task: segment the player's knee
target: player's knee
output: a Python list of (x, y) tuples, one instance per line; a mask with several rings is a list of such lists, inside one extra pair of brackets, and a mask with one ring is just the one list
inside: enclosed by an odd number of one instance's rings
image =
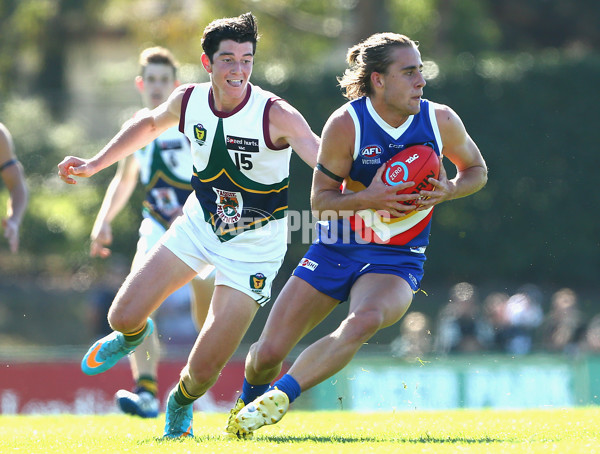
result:
[(285, 352), (279, 347), (273, 343), (259, 342), (252, 346), (251, 355), (251, 363), (255, 370), (260, 371), (271, 369), (280, 365), (285, 358), (287, 352)]
[(140, 328), (140, 325), (143, 325), (144, 320), (134, 316), (126, 311), (118, 309), (113, 306), (109, 311), (108, 316), (108, 320), (109, 324), (113, 330), (118, 331), (124, 333), (129, 333), (134, 331)]
[(348, 342), (364, 342), (371, 338), (383, 325), (384, 321), (384, 316), (380, 311), (370, 310), (351, 314), (343, 323), (341, 327)]

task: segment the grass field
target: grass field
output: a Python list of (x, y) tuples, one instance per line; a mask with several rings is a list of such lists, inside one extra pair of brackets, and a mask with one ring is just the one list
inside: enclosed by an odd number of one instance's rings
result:
[(246, 441), (231, 440), (224, 437), (221, 430), (227, 418), (225, 414), (210, 414), (194, 413), (194, 439), (164, 440), (160, 438), (164, 422), (164, 414), (155, 420), (144, 420), (123, 415), (81, 416), (71, 415), (37, 416), (0, 416), (0, 452), (45, 453), (231, 453), (362, 453), (366, 452), (439, 453), (593, 453), (600, 452), (600, 408), (577, 408), (560, 410), (482, 411), (466, 410), (381, 413), (325, 412), (291, 411), (279, 424), (263, 428), (255, 434), (254, 440)]

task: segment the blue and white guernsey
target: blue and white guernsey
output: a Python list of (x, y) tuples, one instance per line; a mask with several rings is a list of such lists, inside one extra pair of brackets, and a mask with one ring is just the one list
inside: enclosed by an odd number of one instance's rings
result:
[[(344, 181), (342, 191), (347, 192), (357, 192), (367, 188), (379, 167), (404, 148), (419, 144), (430, 146), (439, 156), (443, 147), (435, 112), (435, 106), (426, 100), (421, 100), (420, 113), (411, 116), (399, 127), (395, 128), (386, 123), (376, 112), (369, 98), (363, 97), (347, 103), (347, 109), (354, 123), (355, 131), (354, 160), (348, 177)], [(395, 263), (395, 252), (398, 248), (409, 249), (415, 252), (423, 252), (428, 244), (433, 208), (426, 210), (413, 212), (405, 217), (388, 219), (382, 217), (373, 210), (361, 210), (349, 219), (342, 219), (333, 224), (329, 221), (320, 223), (319, 228), (319, 240), (335, 247), (343, 247), (344, 253), (367, 263)]]
[(280, 98), (249, 83), (246, 96), (234, 111), (225, 113), (216, 110), (210, 82), (190, 85), (184, 93), (179, 129), (190, 139), (194, 170), (192, 184), (200, 209), (194, 206), (186, 207), (188, 214), (195, 212), (203, 219), (196, 219), (197, 228), (201, 229), (206, 240), (205, 247), (212, 250), (218, 249), (220, 254), (238, 260), (254, 260), (258, 254), (263, 259), (279, 258), (286, 252), (289, 167), (291, 147), (275, 147), (269, 136), (269, 108)]

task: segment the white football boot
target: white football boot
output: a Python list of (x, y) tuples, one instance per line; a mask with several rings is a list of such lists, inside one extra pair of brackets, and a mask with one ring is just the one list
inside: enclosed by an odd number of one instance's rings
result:
[(240, 410), (235, 419), (240, 434), (250, 433), (266, 425), (274, 424), (281, 420), (288, 410), (289, 406), (289, 398), (285, 393), (275, 388), (260, 396)]

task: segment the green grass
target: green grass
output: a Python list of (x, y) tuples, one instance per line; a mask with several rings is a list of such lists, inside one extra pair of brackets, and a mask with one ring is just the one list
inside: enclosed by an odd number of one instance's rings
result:
[(155, 420), (144, 420), (123, 415), (81, 416), (71, 415), (39, 416), (0, 416), (0, 452), (43, 453), (214, 453), (222, 452), (239, 453), (283, 452), (288, 453), (363, 453), (367, 452), (438, 453), (578, 453), (600, 453), (600, 408), (576, 408), (578, 409), (505, 411), (487, 410), (422, 411), (385, 413), (322, 412), (291, 411), (279, 424), (263, 428), (256, 433), (254, 440), (246, 441), (231, 440), (222, 436), (222, 428), (227, 418), (225, 414), (194, 413), (194, 439), (164, 440), (160, 438), (164, 422), (164, 414)]

